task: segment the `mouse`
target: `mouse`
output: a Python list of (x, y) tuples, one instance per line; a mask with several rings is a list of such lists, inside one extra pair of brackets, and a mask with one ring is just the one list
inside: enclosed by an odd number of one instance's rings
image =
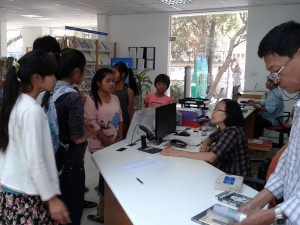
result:
[(171, 139), (170, 143), (172, 144), (170, 145), (173, 145), (177, 147), (181, 147), (181, 148), (186, 146), (187, 145), (186, 142), (183, 141), (178, 139)]
[(188, 132), (184, 131), (180, 132), (177, 134), (180, 136), (190, 136), (190, 134)]

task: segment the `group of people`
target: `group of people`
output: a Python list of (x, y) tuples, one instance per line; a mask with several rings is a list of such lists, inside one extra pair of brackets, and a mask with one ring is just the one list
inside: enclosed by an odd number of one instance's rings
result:
[[(1, 106), (0, 119), (0, 181), (1, 185), (0, 200), (0, 224), (80, 224), (83, 211), (85, 185), (84, 154), (88, 142), (88, 149), (92, 153), (123, 139), (125, 136), (134, 112), (134, 96), (138, 93), (132, 70), (121, 62), (115, 64), (112, 69), (104, 68), (97, 71), (93, 77), (91, 84), (91, 91), (88, 97), (79, 92), (77, 88), (85, 78), (87, 63), (83, 53), (75, 49), (65, 49), (61, 51), (59, 43), (51, 35), (35, 39), (32, 51), (26, 54), (18, 61), (14, 61), (6, 76), (3, 99)], [(60, 146), (65, 150), (65, 154), (62, 169), (57, 171), (57, 161), (52, 142), (53, 130), (45, 114), (51, 106), (51, 101), (54, 102), (56, 112)], [(155, 81), (159, 87), (156, 96), (160, 102), (160, 97), (165, 102), (164, 94), (170, 83), (169, 77), (164, 74), (160, 74)], [(100, 174), (99, 191), (101, 197), (98, 205), (96, 219), (94, 215), (88, 217), (103, 223), (104, 180)], [(125, 84), (125, 80), (129, 75), (129, 84)], [(153, 97), (148, 97), (148, 101), (152, 102)], [(59, 96), (55, 101), (53, 96)]]
[[(132, 71), (123, 63), (116, 63), (112, 69), (101, 69), (96, 72), (92, 80), (90, 94), (87, 98), (77, 91), (65, 92), (55, 101), (59, 131), (59, 138), (67, 153), (63, 168), (58, 177), (51, 136), (51, 131), (45, 112), (54, 93), (66, 90), (80, 84), (85, 77), (86, 59), (80, 51), (73, 49), (60, 50), (59, 46), (55, 39), (49, 36), (36, 40), (33, 46), (34, 50), (26, 54), (9, 69), (6, 77), (0, 115), (0, 182), (2, 191), (0, 193), (0, 224), (80, 224), (83, 208), (85, 186), (84, 153), (88, 140), (88, 149), (92, 153), (123, 139), (133, 116), (133, 101), (136, 90), (134, 84), (125, 84), (126, 76), (132, 76)], [(299, 100), (294, 107), (295, 111), (292, 129), (288, 147), (281, 157), (275, 171), (270, 177), (264, 189), (254, 198), (239, 209), (248, 217), (237, 225), (265, 225), (286, 220), (286, 224), (300, 224), (299, 161), (299, 139), (297, 134), (299, 127)], [(243, 133), (244, 119), (239, 105), (233, 100), (224, 99), (218, 103), (212, 113), (211, 121), (217, 125), (218, 129), (207, 137), (201, 145), (198, 153), (179, 151), (171, 147), (165, 148), (160, 155), (185, 157), (207, 161), (227, 173), (245, 176), (251, 175), (247, 145), (247, 141)], [(300, 68), (300, 23), (288, 22), (274, 28), (264, 37), (259, 46), (258, 55), (264, 59), (267, 70), (271, 72), (267, 85), (278, 85), (290, 93), (300, 92), (300, 84), (297, 72)], [(145, 107), (154, 107), (171, 103), (173, 98), (164, 95), (170, 84), (168, 75), (160, 74), (155, 79), (156, 92), (148, 94), (145, 100)], [(103, 222), (104, 180), (100, 173), (99, 185), (100, 199), (96, 217), (92, 214), (91, 219)], [(262, 210), (274, 197), (279, 198), (283, 196), (284, 202), (274, 209)], [(44, 89), (42, 101), (43, 108), (35, 101)], [(59, 47), (55, 50), (46, 48), (52, 45)], [(275, 106), (266, 106), (264, 112)], [(282, 110), (279, 106), (275, 109)], [(274, 119), (271, 115), (270, 120)]]

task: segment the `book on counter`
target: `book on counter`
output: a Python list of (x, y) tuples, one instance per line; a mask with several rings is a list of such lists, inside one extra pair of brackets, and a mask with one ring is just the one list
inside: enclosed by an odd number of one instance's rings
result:
[(218, 201), (225, 203), (229, 205), (234, 206), (238, 208), (253, 198), (246, 196), (242, 194), (231, 191), (225, 191), (215, 196)]
[(244, 178), (241, 176), (232, 175), (224, 174), (220, 174), (217, 179), (215, 183), (215, 189), (220, 190), (228, 191), (241, 192), (243, 182)]
[(192, 217), (191, 220), (197, 223), (204, 225), (226, 225), (230, 224), (244, 220), (247, 216), (245, 214), (241, 213), (234, 209), (224, 206), (217, 204), (215, 204), (207, 209)]

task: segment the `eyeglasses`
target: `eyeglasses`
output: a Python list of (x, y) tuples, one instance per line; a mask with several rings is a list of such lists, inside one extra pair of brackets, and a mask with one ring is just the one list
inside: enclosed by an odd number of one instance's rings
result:
[(214, 107), (213, 111), (217, 111), (226, 112), (226, 111), (221, 109), (215, 108)]
[(267, 76), (270, 78), (275, 82), (280, 78), (280, 74), (283, 70), (293, 58), (292, 56), (291, 58), (289, 58), (287, 62), (276, 72), (272, 72)]

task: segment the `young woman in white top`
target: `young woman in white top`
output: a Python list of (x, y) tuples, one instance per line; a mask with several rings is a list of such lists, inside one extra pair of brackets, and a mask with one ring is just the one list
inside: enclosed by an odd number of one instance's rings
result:
[(47, 118), (42, 108), (37, 104), (36, 99), (41, 90), (51, 91), (54, 87), (56, 81), (54, 74), (57, 65), (54, 56), (47, 53), (41, 50), (35, 50), (26, 54), (17, 62), (15, 61), (7, 73), (0, 115), (0, 183), (1, 187), (0, 196), (0, 224), (45, 224), (49, 225), (56, 224), (66, 224), (71, 222), (68, 213), (67, 209), (57, 195), (60, 195), (59, 184), (49, 126)]

